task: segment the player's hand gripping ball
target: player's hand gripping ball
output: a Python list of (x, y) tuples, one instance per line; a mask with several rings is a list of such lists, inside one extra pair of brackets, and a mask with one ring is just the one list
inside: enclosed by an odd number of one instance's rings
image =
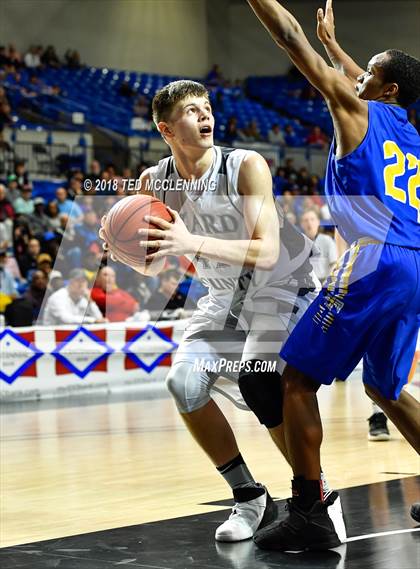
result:
[(151, 235), (142, 239), (145, 245), (139, 246), (139, 229), (149, 229), (159, 227), (152, 222), (148, 220), (149, 215), (168, 223), (173, 223), (173, 216), (166, 206), (159, 199), (145, 195), (136, 195), (121, 199), (113, 206), (107, 215), (102, 218), (102, 224), (99, 234), (104, 241), (104, 249), (110, 252), (112, 258), (128, 265), (133, 266), (148, 262), (147, 258), (150, 243), (157, 238)]

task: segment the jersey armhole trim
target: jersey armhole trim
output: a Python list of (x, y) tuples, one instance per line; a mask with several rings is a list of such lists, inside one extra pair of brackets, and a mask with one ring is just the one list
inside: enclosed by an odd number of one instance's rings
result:
[(353, 150), (349, 153), (337, 159), (334, 148), (334, 158), (336, 163), (339, 164), (353, 156), (356, 152), (362, 150), (367, 143), (370, 137), (371, 127), (373, 115), (372, 110), (371, 104), (375, 103), (372, 101), (368, 101), (368, 127), (366, 132), (362, 140), (358, 146)]

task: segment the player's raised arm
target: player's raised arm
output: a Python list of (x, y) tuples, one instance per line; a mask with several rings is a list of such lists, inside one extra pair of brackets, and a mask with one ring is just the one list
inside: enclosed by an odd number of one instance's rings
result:
[(325, 12), (320, 7), (317, 12), (317, 34), (319, 39), (323, 44), (329, 58), (334, 67), (352, 81), (356, 81), (357, 77), (365, 72), (340, 46), (336, 39), (335, 32), (335, 25), (333, 7), (333, 0), (326, 0)]
[(276, 0), (247, 0), (253, 10), (279, 47), (285, 50), (293, 62), (311, 83), (315, 87), (320, 91), (331, 106), (345, 106), (349, 112), (353, 108), (360, 108), (362, 104), (353, 90), (349, 89), (349, 80), (335, 69), (329, 66), (326, 62), (313, 48), (306, 37), (300, 25), (293, 15), (288, 11)]

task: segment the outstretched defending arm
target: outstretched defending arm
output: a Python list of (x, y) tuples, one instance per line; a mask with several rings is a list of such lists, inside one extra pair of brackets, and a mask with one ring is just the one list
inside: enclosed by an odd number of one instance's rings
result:
[(334, 67), (352, 81), (356, 81), (357, 77), (365, 72), (345, 51), (344, 51), (336, 40), (335, 31), (334, 13), (332, 4), (333, 0), (326, 0), (325, 13), (320, 7), (317, 12), (317, 34), (319, 39), (323, 44), (330, 60)]
[(361, 103), (354, 90), (349, 89), (349, 80), (335, 69), (329, 66), (326, 62), (311, 46), (300, 25), (291, 13), (286, 10), (277, 0), (247, 0), (254, 12), (266, 28), (278, 46), (285, 50), (293, 62), (312, 84), (316, 88), (320, 91), (331, 106), (345, 106), (347, 110), (360, 107)]
[(354, 82), (337, 70), (332, 67), (313, 49), (296, 19), (276, 0), (247, 0), (254, 12), (269, 32), (276, 43), (283, 49), (298, 68), (311, 83), (316, 88), (321, 92), (325, 99), (333, 119), (336, 143), (336, 155), (340, 157), (352, 152), (362, 142), (368, 127), (368, 107), (367, 102), (360, 99), (357, 95)]

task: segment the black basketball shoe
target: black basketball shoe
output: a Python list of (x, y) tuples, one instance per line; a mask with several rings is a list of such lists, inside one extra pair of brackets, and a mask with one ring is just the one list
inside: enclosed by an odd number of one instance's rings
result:
[(288, 517), (281, 522), (275, 522), (256, 532), (253, 540), (260, 549), (273, 550), (287, 552), (296, 552), (308, 550), (326, 550), (338, 547), (341, 543), (327, 510), (338, 497), (338, 492), (332, 492), (324, 502), (316, 501), (309, 511), (302, 511), (290, 498), (287, 502)]
[(368, 419), (369, 423), (369, 427), (368, 440), (373, 441), (386, 441), (390, 440), (390, 433), (387, 424), (387, 418), (385, 414), (380, 412), (374, 414)]

